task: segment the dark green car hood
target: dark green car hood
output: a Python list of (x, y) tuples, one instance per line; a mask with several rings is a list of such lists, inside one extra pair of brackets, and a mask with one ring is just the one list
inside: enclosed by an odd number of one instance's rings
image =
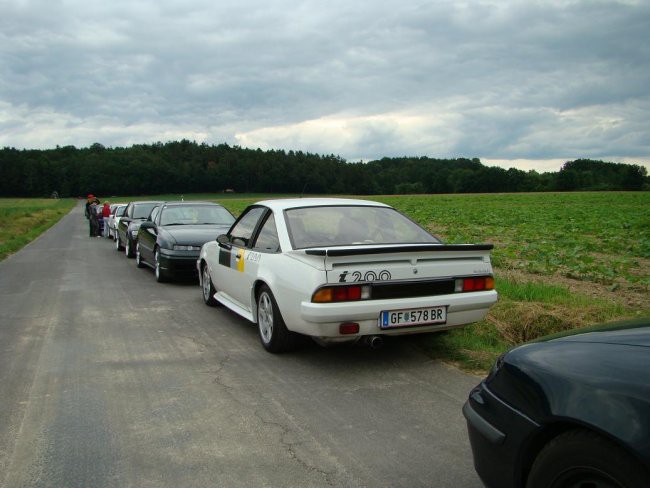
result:
[(595, 343), (625, 345), (645, 347), (650, 347), (650, 318), (643, 318), (639, 319), (629, 320), (577, 329), (544, 337), (532, 342), (550, 342), (548, 341)]

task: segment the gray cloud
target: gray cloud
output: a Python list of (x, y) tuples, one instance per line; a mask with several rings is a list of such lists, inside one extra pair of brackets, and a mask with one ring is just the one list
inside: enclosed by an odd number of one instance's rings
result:
[(650, 34), (650, 5), (643, 1), (439, 1), (415, 3), (394, 1), (334, 2), (244, 1), (59, 2), (6, 0), (0, 4), (0, 146), (51, 147), (57, 144), (87, 145), (96, 142), (116, 146), (186, 137), (200, 141), (338, 154), (352, 160), (407, 155), (480, 157), (489, 160), (559, 160), (578, 157), (627, 158), (650, 164)]

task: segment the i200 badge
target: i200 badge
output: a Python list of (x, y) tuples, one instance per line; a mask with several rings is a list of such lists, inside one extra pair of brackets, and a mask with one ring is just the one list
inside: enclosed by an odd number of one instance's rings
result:
[(355, 271), (351, 273), (349, 271), (345, 271), (339, 275), (339, 283), (346, 283), (364, 281), (364, 282), (381, 281), (387, 281), (391, 279), (391, 273), (387, 270), (382, 270), (377, 272), (373, 271), (368, 271), (364, 273), (359, 271)]

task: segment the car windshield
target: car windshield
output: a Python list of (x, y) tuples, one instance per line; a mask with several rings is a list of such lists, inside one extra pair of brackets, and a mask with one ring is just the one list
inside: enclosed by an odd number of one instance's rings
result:
[(186, 225), (190, 224), (197, 225), (219, 224), (224, 225), (229, 225), (233, 223), (235, 219), (226, 208), (216, 205), (170, 205), (163, 207), (160, 219), (160, 225)]
[(378, 244), (429, 243), (439, 243), (440, 241), (418, 225), (392, 208), (388, 207), (356, 206), (322, 206), (290, 209), (285, 211), (286, 219), (292, 243), (294, 249), (313, 247)]
[(155, 203), (144, 203), (140, 204), (136, 204), (134, 207), (133, 218), (136, 219), (146, 219), (149, 215), (154, 207), (159, 204)]

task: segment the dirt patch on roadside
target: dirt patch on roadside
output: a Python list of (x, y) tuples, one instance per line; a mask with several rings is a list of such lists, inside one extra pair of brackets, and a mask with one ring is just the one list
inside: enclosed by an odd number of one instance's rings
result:
[(574, 293), (598, 299), (609, 301), (628, 308), (645, 310), (650, 312), (650, 291), (642, 285), (623, 282), (617, 282), (614, 286), (569, 278), (558, 273), (548, 276), (534, 274), (512, 269), (496, 269), (495, 274), (499, 277), (518, 282), (529, 282), (563, 286)]

